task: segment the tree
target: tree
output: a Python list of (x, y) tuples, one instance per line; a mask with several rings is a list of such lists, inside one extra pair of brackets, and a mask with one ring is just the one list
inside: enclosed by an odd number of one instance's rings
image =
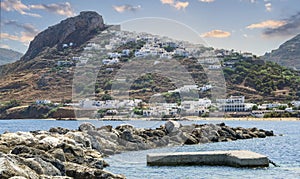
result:
[(252, 108), (252, 110), (258, 110), (258, 106), (256, 105), (255, 104)]

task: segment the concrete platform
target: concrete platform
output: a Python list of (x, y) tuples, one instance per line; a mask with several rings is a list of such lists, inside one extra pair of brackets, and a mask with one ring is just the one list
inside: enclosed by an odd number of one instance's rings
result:
[(269, 167), (269, 159), (265, 156), (254, 152), (242, 150), (233, 150), (231, 151), (219, 151), (197, 152), (186, 152), (164, 153), (153, 153), (147, 155), (147, 165), (152, 166), (169, 166), (190, 165), (211, 165), (215, 166), (216, 165), (238, 167)]

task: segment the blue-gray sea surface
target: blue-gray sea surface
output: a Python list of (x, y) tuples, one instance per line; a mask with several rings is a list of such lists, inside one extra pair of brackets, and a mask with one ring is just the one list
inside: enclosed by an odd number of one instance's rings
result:
[[(300, 178), (300, 121), (226, 121), (225, 123), (232, 127), (240, 126), (243, 127), (255, 127), (273, 131), (278, 136), (259, 139), (240, 140), (231, 142), (214, 143), (175, 147), (154, 149), (142, 151), (128, 152), (112, 156), (105, 160), (111, 165), (105, 169), (114, 173), (123, 174), (128, 178), (192, 178), (262, 178), (266, 179), (271, 178), (288, 178), (295, 179)], [(280, 167), (271, 166), (267, 168), (258, 168), (254, 169), (246, 168), (239, 168), (216, 166), (188, 166), (166, 167), (150, 167), (146, 165), (146, 156), (148, 153), (163, 152), (178, 152), (182, 151), (186, 152), (199, 151), (210, 151), (213, 150), (249, 150), (266, 155)], [(0, 133), (7, 131), (13, 132), (20, 131), (45, 130), (49, 130), (49, 128), (58, 126), (71, 129), (77, 129), (80, 124), (87, 121), (65, 121), (43, 120), (0, 120)], [(155, 128), (165, 122), (147, 121), (89, 121), (98, 127), (104, 125), (108, 125), (116, 126), (124, 123), (128, 123), (141, 128)], [(222, 121), (184, 121), (183, 124), (196, 123), (219, 123)]]

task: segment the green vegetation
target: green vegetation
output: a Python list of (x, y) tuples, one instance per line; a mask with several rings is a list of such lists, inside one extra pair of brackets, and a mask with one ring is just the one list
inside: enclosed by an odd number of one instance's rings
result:
[(234, 69), (228, 68), (224, 68), (223, 72), (226, 79), (227, 83), (235, 85), (243, 85), (250, 88), (254, 89), (262, 95), (270, 95), (275, 96), (275, 91), (280, 90), (286, 89), (290, 92), (286, 95), (295, 98), (300, 96), (298, 91), (300, 87), (300, 77), (299, 72), (281, 66), (275, 63), (271, 62), (264, 62), (260, 60), (244, 60), (236, 63)]
[(20, 106), (20, 101), (16, 100), (12, 100), (10, 101), (5, 103), (1, 105), (0, 106), (0, 113), (1, 113), (7, 110), (8, 109), (15, 107)]

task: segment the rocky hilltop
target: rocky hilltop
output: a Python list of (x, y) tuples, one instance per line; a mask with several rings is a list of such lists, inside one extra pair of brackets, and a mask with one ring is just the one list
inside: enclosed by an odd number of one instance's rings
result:
[(146, 129), (136, 128), (130, 125), (124, 124), (114, 128), (111, 126), (96, 127), (89, 123), (84, 123), (80, 125), (78, 130), (71, 130), (58, 127), (52, 128), (48, 131), (41, 131), (6, 133), (0, 135), (0, 179), (7, 179), (12, 177), (36, 179), (37, 178), (46, 179), (56, 176), (56, 178), (70, 178), (79, 179), (88, 178), (92, 179), (105, 178), (125, 178), (121, 175), (116, 175), (103, 170), (108, 165), (103, 159), (105, 155), (110, 155), (126, 151), (142, 150), (161, 147), (198, 144), (212, 142), (222, 142), (242, 139), (259, 138), (263, 138), (274, 135), (272, 131), (266, 131), (261, 129), (253, 128), (248, 129), (240, 127), (233, 128), (225, 125), (224, 123), (218, 124), (201, 124), (183, 125), (175, 121), (169, 121), (155, 129)]
[(89, 11), (85, 11), (80, 13), (78, 16), (69, 18), (60, 22), (59, 24), (52, 26), (38, 34), (30, 44), (28, 50), (21, 60), (29, 60), (34, 58), (41, 52), (47, 48), (57, 47), (57, 49), (61, 50), (64, 44), (72, 46), (79, 46), (94, 36), (99, 30), (103, 30), (105, 27), (102, 16), (95, 12)]
[(279, 64), (287, 67), (294, 68), (298, 70), (300, 70), (300, 34), (298, 34), (298, 35), (289, 40), (281, 45), (280, 46), (278, 49), (270, 51), (272, 52), (270, 53), (266, 53), (262, 58), (262, 59), (275, 62)]

